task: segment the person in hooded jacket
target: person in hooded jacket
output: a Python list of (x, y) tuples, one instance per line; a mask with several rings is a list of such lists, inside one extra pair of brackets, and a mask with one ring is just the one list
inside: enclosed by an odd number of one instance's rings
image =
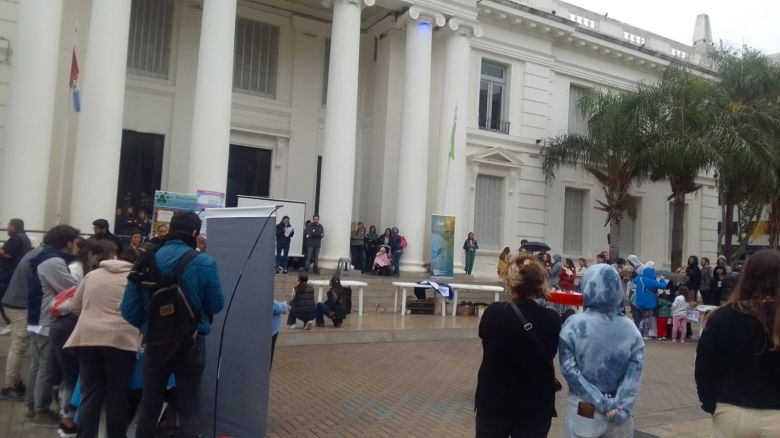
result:
[(560, 254), (554, 254), (552, 258), (553, 262), (550, 268), (550, 284), (553, 289), (557, 289), (559, 285), (560, 279), (559, 275), (561, 271), (562, 267), (562, 258)]
[(560, 369), (569, 386), (564, 425), (564, 437), (630, 437), (634, 435), (633, 410), (639, 395), (643, 366), (644, 344), (639, 332), (630, 320), (619, 314), (625, 302), (618, 272), (609, 265), (596, 264), (584, 272), (582, 286), (584, 301), (584, 312), (570, 317), (560, 332), (559, 351)]
[(702, 278), (702, 272), (699, 266), (699, 261), (697, 256), (690, 256), (688, 260), (688, 265), (685, 270), (685, 275), (687, 279), (686, 284), (685, 284), (689, 291), (695, 296), (701, 288)]
[(316, 303), (314, 297), (314, 289), (308, 282), (308, 275), (304, 273), (298, 274), (298, 282), (293, 290), (293, 297), (289, 303), (290, 309), (287, 322), (288, 326), (292, 329), (296, 328), (296, 319), (300, 319), (304, 325), (304, 329), (309, 330), (312, 328), (316, 315)]
[(659, 289), (663, 290), (668, 288), (668, 281), (664, 280), (658, 280), (656, 271), (653, 262), (648, 262), (644, 267), (641, 274), (634, 279), (635, 291), (636, 296), (634, 301), (641, 314), (641, 320), (639, 325), (639, 329), (643, 338), (647, 338), (652, 324), (652, 319), (656, 308), (658, 304), (657, 297)]

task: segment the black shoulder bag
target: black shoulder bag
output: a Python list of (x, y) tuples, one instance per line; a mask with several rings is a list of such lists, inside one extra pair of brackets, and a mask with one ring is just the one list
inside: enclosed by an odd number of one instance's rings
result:
[[(528, 335), (533, 339), (543, 357), (546, 355), (546, 350), (537, 332), (533, 329), (533, 325), (525, 316), (519, 307), (515, 302), (511, 301), (509, 303), (520, 321), (523, 325), (523, 328)], [(555, 392), (562, 391), (563, 387), (560, 381), (554, 376), (554, 382)]]

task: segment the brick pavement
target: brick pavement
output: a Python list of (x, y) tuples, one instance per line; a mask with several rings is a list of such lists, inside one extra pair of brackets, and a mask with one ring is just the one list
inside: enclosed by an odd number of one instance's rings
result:
[[(481, 358), (481, 347), (478, 340), (457, 340), (305, 346), (282, 346), (277, 349), (272, 377), (268, 437), (445, 437), (452, 438), (473, 436), (473, 397), (477, 371)], [(638, 437), (710, 437), (709, 421), (706, 414), (699, 409), (693, 381), (693, 362), (695, 342), (683, 345), (649, 341), (641, 394), (637, 407)], [(39, 438), (56, 438), (55, 430), (38, 427), (22, 421), (23, 404), (0, 400), (0, 437)], [(550, 437), (561, 436), (562, 418), (556, 418)], [(559, 393), (557, 402), (559, 413), (563, 412), (564, 393)]]

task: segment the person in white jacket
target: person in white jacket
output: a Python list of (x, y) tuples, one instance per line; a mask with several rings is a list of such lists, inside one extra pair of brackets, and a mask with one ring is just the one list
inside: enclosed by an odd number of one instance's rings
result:
[(677, 292), (677, 295), (672, 305), (673, 328), (671, 337), (673, 342), (679, 342), (684, 343), (687, 332), (687, 312), (690, 307), (689, 302), (689, 292), (688, 288), (684, 286), (680, 286)]

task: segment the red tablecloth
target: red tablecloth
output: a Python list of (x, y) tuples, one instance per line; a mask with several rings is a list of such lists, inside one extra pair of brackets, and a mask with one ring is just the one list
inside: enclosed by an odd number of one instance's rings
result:
[(572, 292), (554, 291), (549, 293), (549, 301), (557, 304), (577, 306), (583, 306), (584, 302), (582, 294)]

